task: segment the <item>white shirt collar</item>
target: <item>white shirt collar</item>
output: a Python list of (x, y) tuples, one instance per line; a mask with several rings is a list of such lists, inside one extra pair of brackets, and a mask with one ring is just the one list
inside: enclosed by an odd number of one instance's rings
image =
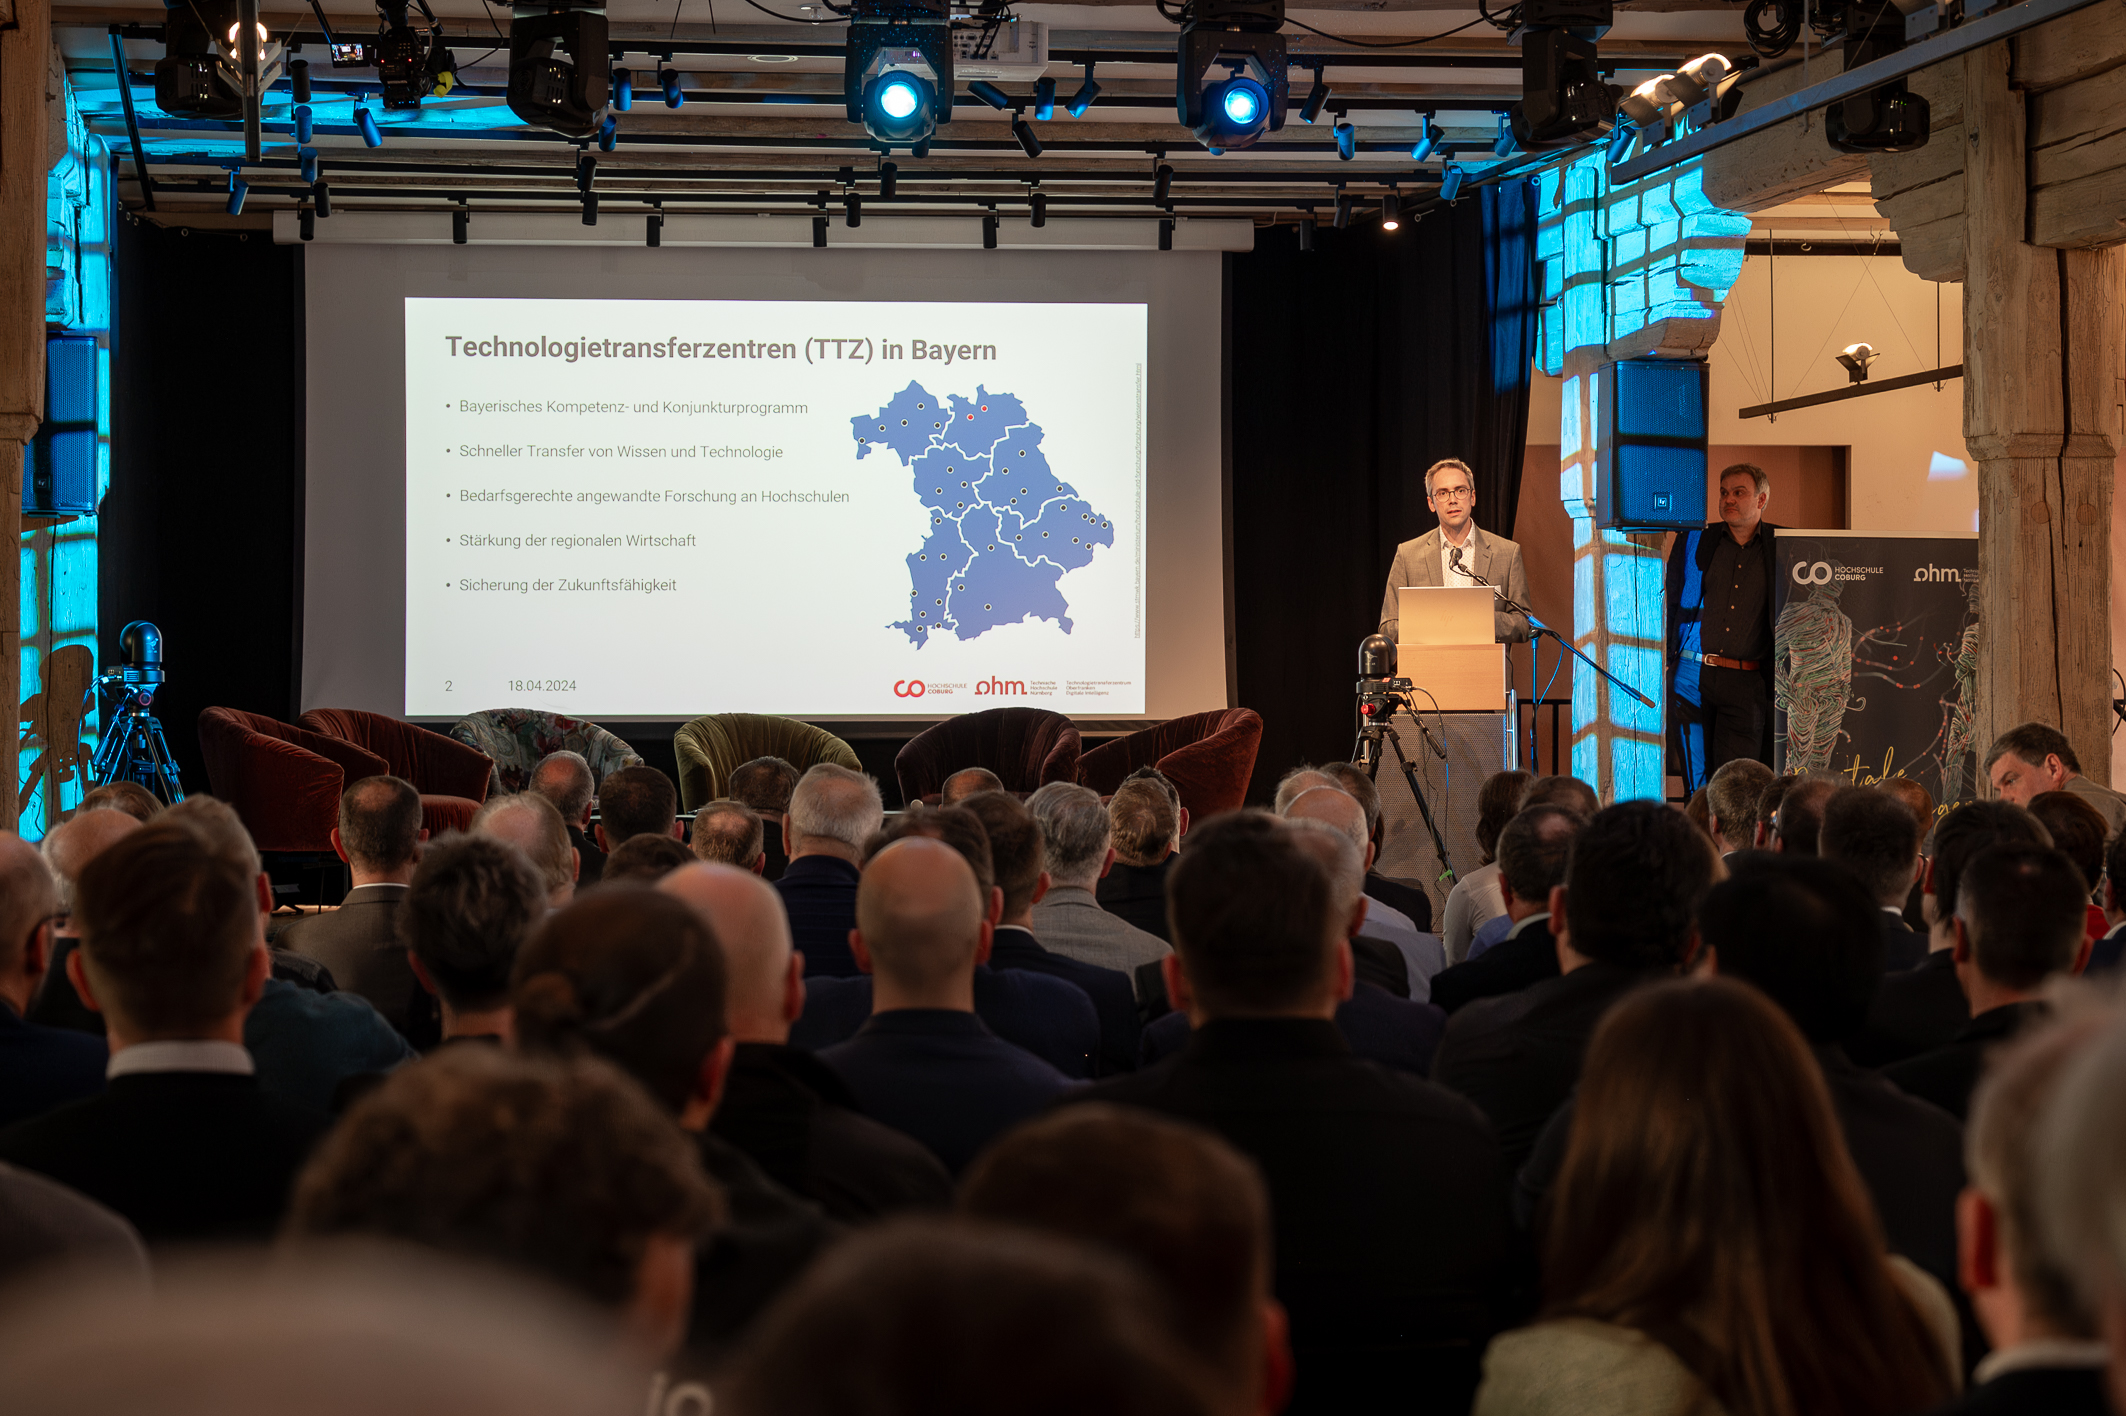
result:
[(252, 1057), (242, 1045), (218, 1040), (171, 1040), (136, 1043), (113, 1052), (108, 1061), (106, 1071), (107, 1080), (127, 1075), (176, 1072), (199, 1072), (254, 1076), (256, 1069)]
[(1530, 915), (1515, 923), (1502, 939), (1511, 939), (1517, 937), (1526, 929), (1540, 922), (1546, 922), (1551, 916), (1549, 911), (1543, 911)]
[(2101, 1368), (2107, 1364), (2109, 1357), (2106, 1345), (2100, 1341), (2041, 1338), (1991, 1353), (1973, 1370), (1972, 1385), (1981, 1385), (2011, 1372), (2037, 1368)]

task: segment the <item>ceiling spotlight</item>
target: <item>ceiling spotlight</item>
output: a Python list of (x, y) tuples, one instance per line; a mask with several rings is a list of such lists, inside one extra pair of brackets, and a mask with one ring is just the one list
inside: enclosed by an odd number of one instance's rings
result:
[(589, 191), (582, 196), (582, 224), (586, 226), (596, 226), (598, 221), (599, 197), (595, 191)]
[(469, 209), (461, 204), (452, 211), (452, 243), (458, 245), (468, 244), (469, 234)]
[(1413, 146), (1411, 156), (1413, 162), (1424, 163), (1440, 152), (1443, 135), (1433, 122), (1433, 114), (1421, 114), (1421, 136)]
[[(603, 3), (584, 3), (580, 0), (553, 0), (536, 8), (528, 5), (516, 10), (509, 29), (510, 61), (507, 88), (507, 107), (528, 124), (571, 138), (590, 138), (598, 128), (608, 96), (608, 25)], [(556, 59), (556, 50), (567, 52), (569, 60)]]
[(976, 80), (969, 83), (968, 88), (969, 93), (994, 109), (1001, 110), (1011, 107), (1012, 99), (994, 84), (983, 80)]
[(1870, 365), (1881, 356), (1870, 344), (1862, 342), (1849, 345), (1836, 356), (1838, 362), (1847, 369), (1850, 383), (1860, 383), (1868, 378)]
[[(1928, 141), (1932, 114), (1928, 99), (1910, 92), (1907, 81), (1901, 78), (1829, 106), (1825, 113), (1825, 135), (1833, 149), (1848, 152), (1904, 152), (1919, 148)], [(1901, 50), (1905, 44), (1905, 24), (1895, 0), (1857, 0), (1847, 7), (1842, 62), (1846, 73)]]
[(854, 0), (845, 51), (844, 80), (847, 121), (862, 125), (872, 140), (887, 150), (904, 146), (923, 156), (938, 125), (951, 120), (953, 93), (953, 54), (948, 0)]
[(824, 248), (828, 245), (827, 236), (829, 222), (827, 216), (821, 215), (813, 217), (812, 224), (812, 244), (814, 248)]
[[(156, 105), (166, 112), (180, 116), (231, 119), (241, 117), (245, 106), (240, 46), (241, 22), (236, 0), (166, 0), (164, 32), (165, 56), (155, 64)], [(252, 31), (262, 91), (280, 77), (283, 46), (269, 37), (262, 25)]]
[(1297, 225), (1297, 245), (1300, 252), (1309, 253), (1315, 250), (1315, 222), (1311, 210), (1303, 214)]
[(1045, 226), (1047, 218), (1047, 195), (1038, 189), (1032, 192), (1030, 198), (1031, 226), (1038, 228)]
[(1466, 171), (1460, 164), (1449, 163), (1444, 166), (1440, 193), (1441, 199), (1451, 203), (1457, 199), (1466, 177)]
[(1612, 166), (1625, 160), (1629, 155), (1639, 135), (1638, 130), (1633, 124), (1628, 122), (1617, 125), (1610, 135), (1605, 159)]
[(1171, 218), (1162, 218), (1159, 223), (1158, 249), (1162, 251), (1171, 251), (1173, 247), (1174, 232), (1176, 222)]
[(379, 126), (374, 114), (366, 107), (358, 103), (353, 110), (353, 117), (365, 146), (373, 149), (381, 146), (383, 142)]
[(1300, 115), (1303, 121), (1309, 124), (1315, 124), (1329, 99), (1331, 91), (1326, 82), (1323, 67), (1317, 66), (1314, 71), (1314, 81), (1302, 106)]
[(1170, 194), (1173, 171), (1170, 165), (1162, 162), (1155, 166), (1153, 196), (1154, 202), (1165, 202)]
[(310, 206), (304, 206), (298, 209), (300, 240), (307, 242), (315, 239), (315, 212)]
[(612, 107), (623, 112), (632, 110), (632, 75), (626, 67), (614, 66), (609, 77)]
[(659, 82), (665, 106), (671, 109), (678, 109), (684, 105), (683, 78), (677, 68), (665, 67), (659, 71)]
[(1383, 230), (1391, 232), (1399, 230), (1401, 223), (1399, 200), (1397, 193), (1391, 190), (1382, 197), (1380, 224)]
[(1024, 153), (1029, 158), (1039, 158), (1043, 149), (1033, 128), (1023, 117), (1015, 114), (1010, 125), (1012, 134)]
[(1564, 147), (1608, 134), (1618, 107), (1618, 90), (1600, 77), (1596, 44), (1613, 22), (1613, 0), (1528, 0), (1521, 11), (1521, 30), (1515, 35), (1522, 47), (1522, 99), (1513, 106), (1494, 151), (1502, 158), (1517, 149), (1540, 150)]
[(248, 185), (238, 171), (232, 169), (229, 174), (228, 185), (229, 193), (226, 204), (227, 214), (234, 216), (241, 215), (248, 191)]
[(1053, 78), (1043, 77), (1036, 82), (1034, 101), (1034, 116), (1037, 121), (1047, 122), (1054, 119), (1056, 84)]
[(844, 196), (845, 227), (856, 228), (860, 226), (862, 215), (862, 202), (860, 194), (852, 187)]
[(597, 161), (596, 157), (588, 152), (579, 153), (575, 174), (579, 192), (586, 193), (591, 191), (595, 176)]
[(311, 195), (317, 217), (321, 219), (329, 219), (332, 214), (329, 184), (323, 181), (316, 181), (311, 188)]
[(1096, 100), (1101, 90), (1093, 76), (1094, 64), (1089, 61), (1084, 64), (1084, 75), (1080, 87), (1064, 106), (1072, 118), (1082, 118)]
[(1340, 192), (1336, 197), (1332, 223), (1335, 229), (1342, 230), (1347, 228), (1352, 214), (1353, 202), (1351, 197)]
[(1334, 126), (1332, 133), (1335, 143), (1339, 160), (1346, 161), (1354, 160), (1356, 152), (1356, 137), (1354, 125), (1348, 122), (1339, 122)]
[(982, 222), (983, 233), (982, 244), (985, 250), (996, 250), (998, 245), (999, 218), (994, 214), (984, 215)]
[(304, 149), (298, 153), (299, 170), (303, 181), (307, 184), (314, 184), (318, 182), (320, 168), (318, 156), (314, 150)]
[(883, 161), (878, 165), (879, 197), (883, 200), (890, 200), (894, 198), (897, 190), (897, 164), (890, 161)]
[(611, 152), (617, 147), (617, 117), (609, 111), (600, 124), (597, 137), (598, 148), (604, 152)]
[(645, 246), (651, 248), (661, 247), (661, 238), (664, 221), (664, 215), (661, 210), (652, 210), (646, 217)]
[(1649, 129), (1664, 121), (1668, 115), (1668, 101), (1661, 90), (1665, 75), (1645, 80), (1621, 98), (1619, 106), (1623, 115), (1639, 130)]
[[(1213, 153), (1253, 145), (1265, 132), (1281, 130), (1284, 122), (1288, 89), (1285, 39), (1280, 32), (1284, 19), (1284, 0), (1186, 0), (1177, 58), (1176, 107), (1181, 122)], [(1226, 79), (1206, 81), (1215, 65), (1229, 70)]]

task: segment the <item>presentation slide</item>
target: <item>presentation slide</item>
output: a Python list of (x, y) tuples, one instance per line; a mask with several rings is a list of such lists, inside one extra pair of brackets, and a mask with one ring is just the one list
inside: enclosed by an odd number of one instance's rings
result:
[(505, 703), (585, 716), (678, 718), (713, 709), (878, 718), (1033, 705), (1093, 719), (1146, 713), (1146, 519), (1148, 310), (1146, 304), (405, 297), (404, 708), (407, 717), (447, 718)]

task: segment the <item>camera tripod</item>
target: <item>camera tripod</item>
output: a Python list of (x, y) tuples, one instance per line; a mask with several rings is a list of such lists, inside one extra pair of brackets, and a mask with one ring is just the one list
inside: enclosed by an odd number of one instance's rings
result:
[(171, 805), (184, 799), (178, 772), (159, 721), (148, 711), (157, 685), (129, 682), (127, 670), (114, 670), (98, 677), (98, 697), (114, 699), (104, 711), (106, 726), (90, 765), (90, 784), (100, 786), (119, 781), (133, 781)]
[(1410, 713), (1428, 747), (1444, 759), (1445, 753), (1416, 712), (1406, 693), (1413, 687), (1408, 680), (1396, 679), (1369, 691), (1362, 687), (1360, 705), (1361, 722), (1351, 761), (1367, 770), (1368, 778), (1376, 781), (1382, 758), (1381, 745), (1384, 739), (1392, 751), (1434, 843), (1442, 868), (1439, 880), (1450, 886), (1458, 880), (1446, 845), (1418, 779), (1415, 768), (1403, 751), (1398, 733), (1390, 720), (1396, 708)]

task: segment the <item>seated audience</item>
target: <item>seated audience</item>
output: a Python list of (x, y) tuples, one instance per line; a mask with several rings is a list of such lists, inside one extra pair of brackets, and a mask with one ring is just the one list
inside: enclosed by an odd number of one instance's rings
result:
[(2111, 1409), (2104, 1396), (2105, 1345), (2098, 1339), (2095, 1317), (2074, 1284), (2071, 1269), (2048, 1249), (2044, 1234), (2040, 1163), (2035, 1144), (2039, 1119), (2052, 1102), (2064, 1071), (2119, 1015), (2114, 1009), (2092, 1010), (2039, 1029), (1992, 1055), (1972, 1103), (1966, 1143), (1971, 1181), (1960, 1202), (1961, 1280), (1993, 1349), (1972, 1374), (1973, 1388), (1961, 1402), (1946, 1409), (1957, 1416), (2106, 1416)]
[(763, 1319), (757, 1337), (717, 1383), (717, 1416), (825, 1416), (829, 1413), (870, 1413), (874, 1416), (1080, 1416), (1214, 1416), (1223, 1393), (1170, 1331), (1163, 1293), (1143, 1270), (1097, 1248), (1007, 1227), (935, 1219), (902, 1221), (852, 1240), (828, 1256)]
[(2050, 791), (2034, 796), (2027, 807), (2052, 836), (2054, 848), (2066, 855), (2080, 873), (2090, 892), (2086, 922), (2090, 939), (2101, 939), (2110, 927), (2094, 895), (2103, 877), (2107, 829), (2104, 817), (2082, 797), (2067, 791)]
[(140, 828), (142, 818), (117, 809), (106, 800), (106, 805), (81, 809), (46, 833), (40, 849), (58, 894), (49, 963), (42, 985), (33, 996), (25, 1017), (30, 1023), (104, 1035), (103, 1017), (85, 1005), (70, 982), (67, 960), (77, 947), (78, 935), (73, 920), (79, 896), (75, 883), (86, 864), (114, 842)]
[(2126, 955), (2126, 831), (2112, 838), (2107, 847), (2104, 881), (2100, 891), (2107, 927), (2106, 933), (2092, 944), (2090, 960), (2084, 972), (2092, 977), (2112, 977), (2120, 968), (2122, 955)]
[(693, 864), (697, 859), (688, 846), (673, 837), (638, 833), (616, 847), (609, 856), (603, 880), (610, 883), (653, 884), (671, 871)]
[(2126, 1408), (2126, 1226), (2120, 1219), (2126, 1212), (2126, 1021), (2111, 1019), (2063, 1065), (2051, 1098), (2034, 1121), (2033, 1168), (2038, 1179), (2035, 1211), (2041, 1247), (2072, 1277), (2076, 1296), (2095, 1319), (2108, 1353), (2106, 1384), (2113, 1412)]
[(1339, 788), (1341, 784), (1324, 769), (1307, 764), (1303, 764), (1287, 771), (1279, 780), (1273, 796), (1272, 810), (1279, 817), (1285, 816), (1290, 805), (1304, 792), (1324, 787)]
[(766, 1304), (823, 1249), (836, 1230), (818, 1208), (775, 1183), (745, 1154), (708, 1130), (730, 1069), (735, 1044), (726, 1027), (726, 974), (721, 951), (708, 923), (683, 901), (644, 886), (623, 884), (595, 891), (541, 924), (517, 955), (511, 996), (516, 1042), (527, 1054), (601, 1057), (626, 1071), (692, 1136), (702, 1169), (724, 1190), (729, 1218), (696, 1248), (688, 1346), (705, 1363), (720, 1357)]
[(783, 822), (800, 775), (795, 765), (779, 757), (769, 756), (750, 760), (732, 771), (726, 785), (729, 797), (757, 813), (763, 821), (763, 847), (768, 860), (761, 874), (771, 883), (779, 880), (788, 860)]
[(1994, 845), (1972, 857), (1962, 872), (1953, 920), (1955, 971), (1969, 1004), (1970, 1022), (1948, 1043), (1887, 1067), (1884, 1074), (1899, 1087), (1964, 1119), (1987, 1052), (2050, 1011), (2039, 995), (2049, 979), (2081, 971), (2089, 946), (2083, 916), (2085, 893), (2081, 876), (2066, 856), (2051, 848), (2025, 844)]
[(1431, 1001), (1450, 1014), (1476, 999), (1512, 993), (1558, 976), (1559, 965), (1550, 912), (1552, 892), (1564, 884), (1571, 844), (1586, 821), (1562, 806), (1540, 805), (1525, 809), (1509, 821), (1498, 837), (1499, 882), (1510, 928), (1498, 943), (1481, 955), (1447, 969), (1432, 981)]
[(578, 886), (580, 858), (570, 842), (561, 815), (546, 798), (528, 792), (489, 798), (475, 815), (470, 830), (505, 842), (521, 850), (540, 876), (547, 893), (549, 910), (565, 908), (573, 899)]
[(1921, 822), (1898, 797), (1877, 787), (1846, 786), (1835, 790), (1825, 804), (1819, 837), (1819, 854), (1853, 874), (1877, 903), (1885, 952), (1884, 969), (1894, 972), (1913, 968), (1925, 961), (1929, 940), (1911, 930), (1904, 920), (1905, 903), (1923, 871)]
[(1098, 1015), (1100, 1038), (1097, 1071), (1105, 1075), (1135, 1069), (1139, 1036), (1138, 1006), (1130, 975), (1048, 951), (1032, 930), (1032, 911), (1045, 895), (1051, 882), (1043, 869), (1044, 847), (1040, 825), (1023, 804), (1001, 790), (966, 798), (962, 806), (979, 820), (986, 834), (996, 889), (1002, 895), (1002, 907), (992, 935), (987, 967), (996, 972), (1024, 971), (1058, 978), (1081, 989)]
[(1374, 864), (1366, 874), (1366, 894), (1409, 918), (1419, 931), (1429, 933), (1433, 930), (1434, 908), (1431, 896), (1418, 884), (1381, 875), (1378, 866), (1386, 849), (1386, 821), (1377, 784), (1366, 770), (1350, 762), (1331, 762), (1318, 769), (1319, 775), (1357, 800), (1365, 813)]
[(1758, 804), (1766, 787), (1774, 778), (1770, 768), (1752, 759), (1738, 757), (1724, 764), (1713, 772), (1707, 783), (1708, 828), (1722, 857), (1753, 848)]
[(1724, 980), (1678, 981), (1633, 992), (1606, 1016), (1590, 1044), (1565, 1159), (1545, 1216), (1542, 1320), (1491, 1344), (1475, 1416), (1661, 1416), (1665, 1413), (1884, 1413), (1924, 1411), (1953, 1394), (1958, 1376), (1956, 1314), (1940, 1285), (1904, 1260), (1889, 1255), (1803, 1038), (1758, 991)]
[(697, 810), (692, 824), (691, 843), (693, 855), (700, 861), (732, 865), (759, 875), (764, 873), (768, 858), (764, 846), (764, 823), (760, 814), (738, 801), (723, 799), (706, 803)]
[(390, 775), (358, 779), (341, 794), (337, 825), (330, 835), (335, 850), (348, 865), (353, 885), (337, 909), (309, 916), (281, 933), (279, 944), (326, 966), (338, 988), (365, 998), (415, 1047), (433, 1046), (437, 1024), (431, 1001), (411, 972), (395, 923), (425, 839), (420, 795), (411, 784)]
[(1434, 1079), (1474, 1100), (1496, 1127), (1509, 1169), (1518, 1171), (1544, 1125), (1574, 1089), (1588, 1040), (1604, 1013), (1628, 992), (1689, 965), (1698, 951), (1697, 910), (1722, 868), (1707, 839), (1676, 812), (1659, 802), (1633, 801), (1600, 810), (1574, 839), (1564, 885), (1552, 890), (1550, 928), (1555, 938), (1561, 975), (1510, 994), (1469, 1003), (1452, 1015), (1434, 1067)]
[[(1576, 816), (1583, 825), (1601, 808), (1593, 789), (1572, 776), (1556, 775), (1536, 779), (1523, 797), (1521, 809), (1525, 811), (1540, 805), (1561, 807)], [(1489, 921), (1479, 928), (1471, 944), (1468, 957), (1472, 959), (1480, 956), (1503, 939), (1513, 926), (1509, 916), (1500, 916)]]
[(598, 821), (594, 828), (595, 839), (608, 856), (625, 842), (643, 834), (684, 840), (684, 829), (677, 819), (679, 798), (671, 779), (658, 769), (644, 765), (620, 768), (606, 776), (600, 785), (598, 796)]
[(1330, 874), (1300, 843), (1292, 827), (1260, 812), (1224, 814), (1198, 828), (1170, 878), (1175, 954), (1163, 964), (1169, 993), (1195, 1029), (1183, 1053), (1136, 1074), (1097, 1083), (1078, 1097), (1141, 1107), (1212, 1128), (1261, 1166), (1272, 1198), (1277, 1296), (1290, 1313), (1299, 1378), (1293, 1411), (1377, 1411), (1421, 1393), (1436, 1408), (1451, 1411), (1473, 1386), (1478, 1352), (1494, 1327), (1509, 1281), (1511, 1238), (1503, 1168), (1489, 1128), (1474, 1107), (1423, 1080), (1355, 1058), (1332, 1021), (1352, 982), (1352, 964)]
[(1126, 778), (1108, 802), (1115, 862), (1109, 872), (1098, 880), (1095, 892), (1100, 908), (1164, 942), (1169, 939), (1164, 884), (1188, 821), (1188, 813), (1180, 805), (1177, 791), (1155, 768), (1144, 768)]
[(792, 949), (787, 919), (774, 889), (749, 871), (703, 862), (672, 872), (656, 888), (689, 904), (708, 921), (724, 953), (727, 977), (726, 1023), (737, 1044), (709, 1130), (747, 1155), (777, 1183), (820, 1206), (831, 1219), (858, 1224), (899, 1210), (948, 1207), (952, 1181), (938, 1160), (918, 1142), (862, 1115), (839, 1077), (812, 1053), (788, 1046), (789, 1031), (806, 1002), (801, 962)]
[(571, 846), (576, 850), (580, 865), (577, 878), (579, 884), (587, 886), (601, 880), (606, 855), (589, 836), (590, 821), (597, 808), (595, 779), (586, 759), (579, 753), (562, 749), (543, 758), (533, 770), (526, 790), (546, 798), (563, 817)]
[[(122, 1216), (90, 1198), (38, 1174), (0, 1162), (0, 1287), (34, 1276), (41, 1278), (60, 1268), (88, 1268), (124, 1276), (145, 1291), (150, 1275), (148, 1254), (138, 1232)], [(19, 1395), (13, 1385), (14, 1370), (9, 1368), (11, 1394)]]
[(1118, 1254), (1140, 1265), (1165, 1295), (1171, 1330), (1227, 1392), (1219, 1409), (1241, 1416), (1272, 1416), (1283, 1408), (1294, 1380), (1288, 1318), (1271, 1293), (1270, 1200), (1259, 1168), (1212, 1132), (1132, 1109), (1087, 1103), (1016, 1128), (976, 1162), (962, 1189), (959, 1211), (976, 1218), (1038, 1230)]
[[(1938, 815), (1933, 796), (1924, 785), (1910, 776), (1892, 776), (1877, 784), (1878, 788), (1895, 796), (1907, 806), (1921, 826), (1921, 848), (1922, 863), (1928, 857)], [(1924, 911), (1924, 863), (1922, 875), (1912, 886), (1905, 904), (1904, 917), (1908, 926), (1924, 939), (1931, 933)]]
[(1971, 1020), (1969, 1005), (1956, 971), (1955, 952), (1960, 876), (1976, 853), (1998, 843), (2050, 844), (2049, 832), (2025, 809), (2005, 802), (1980, 801), (1958, 807), (1938, 825), (1923, 881), (1930, 934), (1928, 956), (1915, 968), (1885, 976), (1871, 1008), (1867, 1026), (1848, 1043), (1848, 1051), (1860, 1066), (1879, 1067), (1949, 1043)]
[[(1408, 998), (1418, 1002), (1428, 1002), (1431, 979), (1445, 967), (1445, 952), (1438, 937), (1417, 929), (1411, 919), (1369, 895), (1362, 898), (1365, 914), (1359, 935), (1391, 943), (1403, 957)], [(1362, 852), (1367, 870), (1374, 864), (1371, 841), (1367, 838), (1363, 807), (1340, 787), (1322, 787), (1302, 792), (1289, 803), (1284, 813), (1287, 820), (1318, 820), (1344, 833)]]
[(1777, 812), (1787, 792), (1802, 779), (1797, 773), (1775, 777), (1767, 783), (1758, 803), (1756, 822), (1753, 831), (1753, 848), (1768, 851), (1776, 850), (1777, 832)]
[(788, 810), (782, 818), (782, 835), (788, 850), (788, 862), (776, 885), (790, 918), (795, 946), (803, 955), (807, 975), (851, 976), (859, 972), (847, 938), (854, 927), (860, 852), (884, 819), (879, 787), (869, 776), (823, 762), (806, 772), (792, 792)]
[[(50, 965), (54, 923), (60, 912), (60, 897), (38, 851), (12, 832), (0, 831), (0, 1128), (48, 1112), (59, 1105), (103, 1091), (108, 1050), (101, 1038), (73, 1029), (39, 1025), (26, 1020), (31, 999), (36, 996)], [(100, 813), (130, 821), (116, 812)]]
[(1033, 794), (1026, 805), (1040, 825), (1044, 847), (1043, 867), (1051, 881), (1049, 892), (1033, 909), (1032, 931), (1052, 953), (1127, 974), (1170, 953), (1168, 942), (1102, 909), (1095, 892), (1099, 879), (1107, 874), (1115, 859), (1112, 843), (1112, 817), (1095, 792), (1072, 783), (1050, 783)]
[(1690, 796), (1684, 808), (1685, 817), (1718, 848), (1719, 844), (1712, 831), (1707, 786), (1700, 786)]
[(1482, 858), (1477, 866), (1457, 880), (1446, 900), (1441, 936), (1449, 963), (1458, 963), (1465, 959), (1476, 928), (1506, 912), (1499, 892), (1496, 847), (1500, 831), (1520, 809), (1521, 798), (1534, 779), (1531, 773), (1516, 770), (1493, 773), (1479, 786), (1475, 838)]
[(1003, 783), (995, 773), (983, 767), (968, 767), (952, 773), (942, 783), (939, 805), (956, 805), (977, 794), (1004, 790)]
[[(1445, 1024), (1444, 1014), (1434, 1004), (1414, 1002), (1362, 978), (1354, 978), (1351, 994), (1337, 1005), (1334, 1022), (1355, 1056), (1420, 1076), (1427, 1075)], [(1363, 857), (1347, 835), (1325, 822), (1296, 817), (1290, 821), (1296, 843), (1329, 871), (1332, 887), (1332, 912), (1341, 921), (1355, 955), (1361, 939), (1356, 933), (1365, 919)], [(1146, 1028), (1138, 1062), (1146, 1067), (1186, 1049), (1192, 1030), (1187, 1012), (1173, 1011), (1158, 1018)]]
[(589, 1059), (561, 1062), (488, 1049), (455, 1050), (406, 1069), (361, 1101), (320, 1146), (298, 1179), (287, 1230), (291, 1238), (388, 1240), (532, 1273), (616, 1314), (639, 1353), (653, 1361), (673, 1356), (686, 1333), (695, 1243), (724, 1216), (721, 1198), (706, 1179), (686, 1137), (641, 1089), (615, 1068)]
[(257, 879), (181, 824), (159, 822), (119, 840), (87, 864), (77, 882), (80, 946), (67, 965), (84, 1002), (105, 1015), (110, 1056), (107, 1090), (0, 1131), (0, 1160), (46, 1175), (121, 1213), (152, 1244), (268, 1237), (280, 1222), (293, 1176), (329, 1118), (263, 1092), (243, 1042), (245, 1018), (266, 987), (270, 966), (259, 925)]
[(452, 835), (430, 847), (413, 877), (400, 916), (399, 930), (416, 977), (440, 1004), (442, 1042), (507, 1042), (513, 1034), (509, 995), (514, 964), (523, 944), (547, 914), (545, 891), (529, 861), (516, 848), (487, 836)]
[(1775, 816), (1773, 830), (1766, 848), (1779, 853), (1810, 855), (1818, 854), (1824, 811), (1829, 799), (1842, 785), (1837, 779), (1826, 777), (1804, 777), (1794, 782), (1781, 797)]
[(1071, 1087), (1069, 1078), (1039, 1058), (999, 1038), (974, 1014), (974, 971), (992, 931), (973, 871), (961, 855), (941, 841), (912, 838), (893, 842), (871, 859), (861, 879), (852, 947), (873, 980), (873, 1014), (854, 1037), (820, 1054), (850, 1089), (865, 1113), (923, 1142), (956, 1175), (991, 1138), (1042, 1109)]
[(2041, 792), (2064, 790), (2083, 798), (2105, 818), (2109, 834), (2117, 834), (2126, 824), (2126, 797), (2082, 775), (2078, 757), (2068, 739), (2054, 727), (2029, 721), (2003, 733), (1989, 746), (1982, 763), (1994, 797), (2025, 808)]
[(84, 793), (75, 814), (102, 809), (114, 810), (130, 816), (138, 822), (145, 824), (161, 813), (167, 805), (164, 801), (139, 783), (128, 780), (108, 783), (92, 787)]

